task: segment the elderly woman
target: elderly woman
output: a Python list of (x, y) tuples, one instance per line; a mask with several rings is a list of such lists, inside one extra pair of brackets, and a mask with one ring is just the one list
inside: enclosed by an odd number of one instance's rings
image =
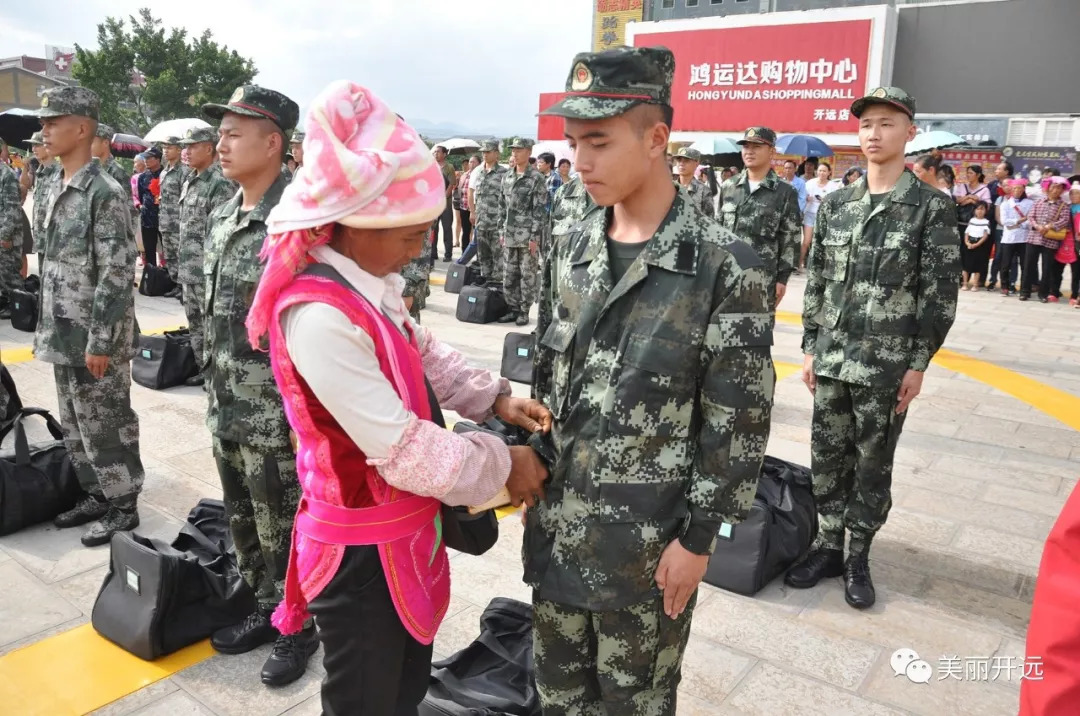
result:
[(546, 469), (531, 447), (507, 447), (499, 438), (477, 432), (459, 435), (441, 428), (440, 404), (478, 422), (494, 415), (534, 432), (549, 430), (552, 414), (538, 402), (510, 397), (509, 383), (466, 365), (461, 355), (409, 320), (402, 298), (401, 268), (419, 254), (431, 222), (442, 214), (446, 201), (442, 174), (419, 136), (367, 89), (347, 82), (335, 82), (315, 98), (306, 120), (305, 164), (268, 218), (269, 234), (263, 251), (266, 267), (248, 317), (249, 339), (260, 346), (268, 333), (272, 365), (297, 442), (297, 464), (303, 495), (297, 515), (283, 601), (272, 620), (283, 633), (295, 632), (313, 614), (325, 650), (322, 707), (327, 716), (413, 713), (426, 692), (434, 637), (449, 601), (449, 565), (443, 540), (442, 505), (477, 505), (492, 499), (505, 487), (515, 506), (542, 498)]
[(1030, 298), (1034, 277), (1040, 258), (1042, 267), (1039, 284), (1039, 298), (1042, 303), (1057, 302), (1054, 287), (1060, 283), (1061, 275), (1054, 257), (1066, 235), (1070, 219), (1070, 208), (1062, 193), (1069, 187), (1068, 179), (1054, 175), (1050, 180), (1046, 192), (1046, 197), (1038, 200), (1034, 203), (1027, 221), (1025, 264), (1019, 300), (1025, 301)]

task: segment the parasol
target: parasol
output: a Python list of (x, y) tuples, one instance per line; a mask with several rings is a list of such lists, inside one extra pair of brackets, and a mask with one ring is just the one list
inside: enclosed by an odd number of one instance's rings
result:
[(958, 135), (942, 130), (934, 130), (917, 134), (913, 140), (907, 143), (905, 150), (906, 156), (922, 154), (937, 150), (960, 146), (966, 146), (968, 143)]
[(30, 145), (25, 143), (33, 133), (41, 129), (40, 121), (36, 114), (36, 110), (14, 108), (0, 113), (0, 137), (5, 143), (15, 146), (26, 151), (30, 151)]
[(447, 140), (437, 142), (432, 146), (432, 152), (435, 146), (441, 146), (446, 149), (449, 155), (460, 154), (465, 154), (479, 150), (480, 146), (476, 141), (463, 138), (452, 138)]
[(188, 129), (204, 128), (212, 126), (204, 120), (193, 118), (179, 118), (161, 122), (151, 129), (143, 138), (144, 143), (152, 144), (165, 142), (169, 137), (184, 137)]
[(703, 139), (697, 141), (690, 145), (690, 148), (698, 151), (703, 155), (708, 156), (728, 154), (740, 154), (742, 149), (732, 141), (728, 139), (720, 137), (715, 138)]
[(138, 154), (150, 148), (150, 145), (140, 138), (134, 135), (118, 133), (113, 135), (110, 144), (111, 153), (115, 156), (125, 158), (133, 158)]
[(825, 142), (814, 136), (795, 134), (781, 136), (777, 139), (776, 146), (777, 153), (790, 156), (813, 157), (826, 157), (833, 156), (834, 152)]

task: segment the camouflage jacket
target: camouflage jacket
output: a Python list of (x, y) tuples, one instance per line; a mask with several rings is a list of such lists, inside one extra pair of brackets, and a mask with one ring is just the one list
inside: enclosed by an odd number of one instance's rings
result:
[(225, 178), (217, 164), (212, 165), (202, 172), (190, 171), (185, 177), (181, 190), (180, 201), (179, 256), (178, 281), (183, 284), (195, 284), (205, 281), (203, 266), (205, 245), (209, 234), (211, 214), (233, 198), (238, 188), (235, 182)]
[(256, 206), (241, 219), (242, 192), (237, 192), (233, 198), (212, 214), (210, 234), (206, 244), (204, 266), (206, 285), (204, 311), (209, 403), (206, 423), (212, 434), (218, 438), (265, 449), (290, 447), (289, 430), (280, 395), (274, 381), (268, 352), (253, 349), (249, 343), (245, 323), (254, 293), (263, 272), (263, 264), (259, 257), (267, 231), (265, 221), (270, 211), (279, 202), (287, 181), (280, 175)]
[(23, 282), (20, 274), (22, 261), (24, 217), (18, 180), (14, 170), (0, 162), (0, 288), (9, 291), (23, 288)]
[[(420, 310), (426, 307), (426, 298), (430, 295), (429, 284), (430, 274), (432, 269), (431, 258), (434, 245), (430, 231), (424, 240), (420, 256), (412, 260), (402, 268), (401, 275), (405, 281), (405, 285), (402, 296), (413, 298), (413, 306), (410, 312), (414, 318), (418, 318)], [(438, 219), (432, 225), (431, 231), (437, 231)]]
[[(106, 173), (118, 182), (122, 188), (130, 192), (130, 176), (114, 157), (110, 157), (108, 161), (104, 163), (103, 167)], [(96, 157), (93, 161), (101, 163)]]
[(545, 271), (549, 274), (540, 303), (545, 309), (536, 329), (542, 351), (551, 355), (550, 370), (537, 370), (533, 389), (556, 415), (552, 435), (557, 456), (543, 505), (528, 511), (524, 545), (525, 579), (541, 597), (588, 610), (618, 609), (659, 595), (653, 576), (663, 550), (676, 537), (692, 553), (710, 553), (721, 524), (741, 522), (752, 504), (767, 439), (775, 374), (770, 353), (772, 339), (766, 302), (767, 282), (756, 255), (717, 224), (705, 219), (683, 192), (678, 192), (669, 213), (620, 282), (613, 286), (606, 240), (611, 210), (595, 209), (555, 243)]
[(100, 164), (91, 162), (75, 173), (66, 187), (62, 187), (62, 170), (51, 174), (46, 192), (45, 242), (41, 257), (42, 273), (38, 323), (34, 340), (34, 353), (37, 360), (60, 365), (85, 366), (85, 354), (105, 355), (116, 361), (131, 360), (137, 340), (133, 285), (137, 252), (132, 232), (129, 191), (123, 191), (115, 181), (104, 174)]
[(711, 217), (715, 217), (715, 211), (713, 201), (713, 197), (707, 185), (699, 180), (694, 178), (689, 186), (684, 186), (677, 180), (675, 180), (675, 185), (687, 193), (692, 202), (704, 215)]
[(504, 176), (508, 171), (505, 166), (498, 164), (491, 170), (487, 170), (481, 165), (480, 181), (469, 187), (474, 191), (475, 211), (472, 216), (474, 227), (479, 231), (501, 231), (504, 225), (506, 213), (506, 205), (502, 187)]
[(507, 171), (502, 182), (503, 199), (505, 207), (505, 222), (502, 228), (502, 234), (506, 248), (527, 248), (530, 242), (540, 240), (545, 220), (548, 214), (547, 204), (550, 198), (545, 177), (537, 170), (530, 165), (522, 175), (514, 169)]
[(59, 165), (52, 160), (39, 166), (35, 174), (35, 183), (33, 193), (34, 203), (32, 222), (32, 232), (34, 240), (34, 253), (44, 253), (45, 227), (45, 217), (48, 209), (50, 180), (53, 174), (60, 170)]
[[(776, 284), (786, 285), (798, 259), (802, 240), (802, 225), (797, 189), (782, 180), (771, 168), (755, 192), (750, 193), (749, 178), (746, 170), (724, 182), (721, 187), (719, 220), (725, 228), (749, 243), (764, 263), (766, 272)], [(775, 310), (775, 290), (770, 295), (770, 308)]]
[(180, 231), (180, 197), (183, 183), (188, 170), (179, 160), (175, 166), (163, 165), (159, 180), (160, 191), (158, 228), (161, 233), (172, 234)]
[[(910, 170), (905, 170), (895, 187), (873, 211), (865, 177), (825, 197), (818, 212), (808, 262), (803, 317), (803, 352), (814, 355), (815, 374), (856, 384), (897, 389), (906, 370), (925, 371), (931, 359), (944, 342), (955, 316), (960, 268), (956, 212), (951, 198), (919, 181)], [(880, 230), (867, 230), (875, 222), (881, 222)], [(869, 243), (863, 234), (879, 239)]]

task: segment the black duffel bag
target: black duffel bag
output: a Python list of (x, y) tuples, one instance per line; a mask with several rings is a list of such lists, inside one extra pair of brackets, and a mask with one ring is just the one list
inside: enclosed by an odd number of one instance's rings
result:
[(200, 371), (191, 344), (190, 332), (186, 327), (175, 331), (167, 331), (161, 335), (150, 335), (140, 334), (137, 352), (132, 362), (132, 379), (142, 386), (156, 390), (165, 389), (181, 385)]
[(206, 638), (217, 630), (240, 622), (256, 609), (254, 594), (238, 571), (235, 552), (223, 503), (219, 500), (203, 499), (190, 513), (178, 536), (171, 544), (129, 533), (116, 533), (111, 542), (110, 567), (92, 610), (91, 624), (99, 634), (129, 652), (145, 660), (153, 660)]
[(459, 294), (464, 287), (478, 284), (481, 280), (481, 272), (477, 266), (470, 264), (466, 265), (456, 264), (451, 264), (447, 271), (444, 286), (445, 293)]
[(10, 319), (12, 327), (18, 330), (29, 332), (35, 332), (37, 323), (40, 294), (40, 278), (36, 275), (29, 275), (24, 281), (23, 288), (10, 291), (9, 298)]
[[(48, 411), (38, 408), (22, 408), (12, 421), (0, 427), (0, 441), (10, 432), (14, 434), (14, 448), (0, 449), (0, 535), (5, 535), (53, 518), (72, 508), (83, 493), (67, 449), (64, 444), (61, 425)], [(43, 417), (53, 440), (29, 445), (25, 431), (24, 420), (33, 415)]]
[(152, 297), (162, 296), (176, 288), (177, 284), (172, 280), (168, 272), (167, 268), (146, 263), (139, 283), (138, 290), (140, 294)]
[(494, 322), (505, 315), (509, 309), (501, 287), (487, 286), (466, 286), (461, 289), (456, 308), (456, 317), (459, 321), (469, 323), (486, 324)]
[(532, 610), (528, 604), (501, 597), (492, 600), (481, 616), (480, 625), (481, 633), (470, 645), (447, 659), (433, 663), (427, 694), (418, 709), (418, 716), (541, 716), (541, 707), (534, 679), (532, 640)]
[(754, 594), (787, 569), (807, 552), (817, 534), (818, 526), (817, 512), (812, 490), (811, 474), (808, 468), (767, 456), (764, 461), (755, 499), (746, 519), (737, 525), (724, 525), (721, 530), (716, 549), (710, 560), (704, 579), (708, 584), (745, 595)]
[(511, 381), (526, 384), (532, 384), (536, 338), (535, 333), (516, 333), (512, 332), (505, 334), (500, 374)]

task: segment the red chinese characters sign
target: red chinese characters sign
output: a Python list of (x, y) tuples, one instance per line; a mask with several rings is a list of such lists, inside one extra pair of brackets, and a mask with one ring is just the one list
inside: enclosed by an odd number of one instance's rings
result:
[(675, 131), (741, 131), (750, 126), (768, 126), (780, 133), (851, 133), (857, 131), (857, 121), (850, 114), (851, 101), (866, 94), (872, 23), (871, 19), (829, 22), (724, 28), (638, 34), (633, 38), (636, 46), (667, 46), (675, 55), (676, 65), (672, 94)]

